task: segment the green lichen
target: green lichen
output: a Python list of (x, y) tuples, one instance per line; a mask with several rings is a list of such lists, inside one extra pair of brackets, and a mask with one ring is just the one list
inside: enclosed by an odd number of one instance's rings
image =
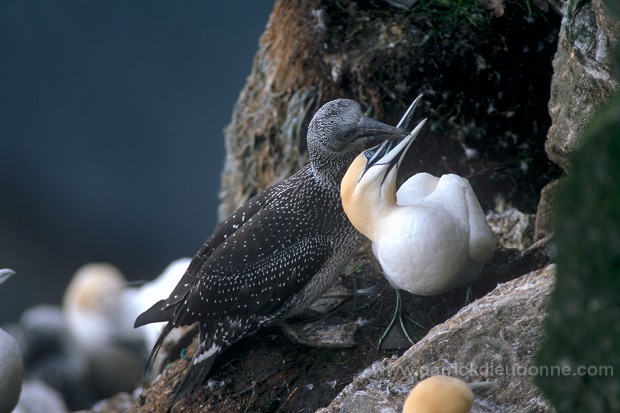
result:
[(465, 24), (471, 25), (478, 28), (488, 25), (491, 16), (480, 0), (459, 0), (455, 1), (449, 0), (421, 0), (412, 8), (412, 12), (416, 14), (422, 14), (428, 17), (429, 21), (448, 27), (454, 30)]

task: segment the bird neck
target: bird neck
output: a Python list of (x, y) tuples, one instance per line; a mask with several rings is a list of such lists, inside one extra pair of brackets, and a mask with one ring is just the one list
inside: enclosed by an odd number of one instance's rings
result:
[(357, 158), (344, 176), (341, 187), (341, 196), (345, 213), (355, 228), (372, 241), (376, 241), (381, 233), (382, 225), (386, 217), (398, 207), (396, 203), (396, 188), (395, 181), (396, 167), (391, 171), (382, 183), (382, 179), (386, 169), (376, 166), (367, 171), (361, 179), (359, 177), (364, 167), (365, 163), (361, 158)]
[(337, 192), (347, 168), (355, 158), (355, 153), (342, 153), (336, 154), (323, 151), (320, 156), (313, 156), (310, 153), (311, 166), (313, 174), (319, 183), (323, 186), (329, 188), (334, 188)]

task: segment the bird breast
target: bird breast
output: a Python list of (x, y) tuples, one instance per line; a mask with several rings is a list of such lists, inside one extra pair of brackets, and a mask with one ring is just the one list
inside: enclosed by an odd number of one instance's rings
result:
[(402, 185), (397, 194), (398, 206), (382, 220), (380, 236), (372, 242), (373, 253), (380, 263), (388, 280), (396, 287), (420, 295), (430, 295), (439, 294), (472, 282), (479, 276), (485, 261), (491, 257), (494, 250), (494, 242), (492, 234), (471, 187), (466, 180), (455, 175), (444, 175), (440, 179), (428, 174), (417, 174)]
[(441, 206), (424, 203), (427, 205), (403, 206), (386, 221), (385, 232), (386, 236), (379, 239), (372, 244), (373, 253), (380, 263), (387, 278), (395, 287), (420, 295), (433, 295), (449, 290), (457, 273), (467, 261), (467, 242), (469, 234), (466, 227)]

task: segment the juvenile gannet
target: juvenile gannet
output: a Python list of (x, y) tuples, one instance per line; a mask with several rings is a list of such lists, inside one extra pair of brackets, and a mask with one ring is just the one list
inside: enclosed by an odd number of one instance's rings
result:
[(310, 164), (282, 182), (252, 198), (220, 225), (194, 257), (186, 273), (168, 298), (157, 303), (137, 318), (135, 326), (162, 321), (168, 322), (151, 354), (156, 354), (167, 334), (175, 327), (199, 323), (199, 339), (197, 348), (186, 374), (174, 391), (172, 404), (185, 392), (193, 392), (202, 384), (218, 354), (242, 338), (254, 333), (258, 328), (279, 323), (302, 310), (321, 295), (344, 269), (361, 244), (361, 237), (345, 216), (340, 199), (339, 186), (346, 169), (359, 153), (373, 141), (381, 141), (387, 138), (400, 139), (406, 134), (400, 129), (379, 122), (363, 115), (359, 104), (352, 100), (338, 99), (322, 106), (313, 117), (308, 127), (307, 142)]

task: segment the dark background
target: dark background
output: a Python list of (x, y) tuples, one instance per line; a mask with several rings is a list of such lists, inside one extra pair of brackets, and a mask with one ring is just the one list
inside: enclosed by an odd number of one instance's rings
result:
[(15, 320), (25, 308), (36, 303), (59, 303), (67, 282), (78, 267), (90, 261), (108, 261), (118, 266), (129, 279), (149, 279), (157, 276), (170, 261), (183, 256), (192, 256), (215, 228), (220, 169), (224, 158), (223, 129), (230, 121), (233, 105), (250, 71), (253, 57), (273, 4), (266, 0), (207, 1), (203, 0), (166, 1), (86, 0), (0, 0), (0, 268), (10, 267), (18, 273), (0, 287), (0, 323)]

